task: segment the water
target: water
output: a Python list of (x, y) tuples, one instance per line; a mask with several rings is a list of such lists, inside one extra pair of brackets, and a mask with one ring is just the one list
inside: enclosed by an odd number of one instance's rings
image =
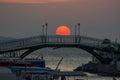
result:
[[(91, 76), (93, 77), (90, 76), (88, 77), (68, 77), (65, 79), (70, 80), (82, 79), (85, 80), (113, 80), (113, 78), (111, 77), (106, 77), (94, 76), (95, 77)], [(118, 77), (117, 80), (119, 79)]]
[[(39, 50), (35, 52), (28, 56), (29, 57), (37, 57), (39, 55), (43, 55), (46, 62), (46, 66), (51, 68), (54, 69), (55, 69), (58, 63), (61, 58), (62, 56), (63, 58), (63, 60), (60, 65), (59, 68), (61, 71), (71, 71), (77, 67), (90, 61), (91, 60), (91, 56), (93, 55), (91, 55), (85, 51), (82, 50), (77, 48), (61, 48), (57, 49), (49, 48), (46, 48)], [(88, 80), (113, 80), (112, 77), (105, 77), (99, 76), (95, 74), (89, 74), (88, 78)], [(75, 77), (69, 78), (68, 76), (67, 80), (80, 79)], [(81, 77), (84, 78), (86, 80), (87, 80), (87, 78), (85, 77)]]
[(31, 54), (29, 57), (34, 55), (34, 57), (37, 57), (39, 55), (43, 55), (46, 62), (46, 66), (51, 68), (54, 69), (55, 69), (60, 59), (63, 57), (63, 59), (59, 67), (59, 69), (63, 71), (63, 70), (66, 71), (71, 71), (82, 64), (82, 63), (86, 63), (91, 60), (91, 55), (86, 52), (79, 49), (73, 48), (61, 48), (57, 49), (49, 48), (44, 48), (46, 49), (42, 49)]

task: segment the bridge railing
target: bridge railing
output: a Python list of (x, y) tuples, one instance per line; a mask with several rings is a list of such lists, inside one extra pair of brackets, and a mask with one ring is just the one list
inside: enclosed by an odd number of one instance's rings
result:
[(86, 45), (92, 46), (95, 47), (101, 47), (101, 44), (103, 40), (92, 38), (81, 36), (81, 41), (80, 39), (81, 44)]
[(9, 50), (23, 48), (33, 46), (41, 45), (46, 44), (77, 44), (84, 45), (92, 47), (100, 47), (100, 46), (102, 42), (102, 40), (92, 38), (81, 36), (35, 36), (37, 37), (32, 37), (28, 38), (18, 39), (2, 43), (0, 43), (0, 51), (4, 51)]

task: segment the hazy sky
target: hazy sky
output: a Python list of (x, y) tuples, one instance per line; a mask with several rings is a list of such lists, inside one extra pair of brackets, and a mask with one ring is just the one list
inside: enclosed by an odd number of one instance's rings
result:
[(81, 35), (99, 38), (107, 38), (115, 40), (116, 38), (120, 39), (120, 0), (0, 0), (0, 36), (17, 37), (17, 38), (28, 37), (42, 34), (42, 25), (46, 22), (48, 22), (48, 33), (54, 35), (55, 35), (55, 31), (58, 26), (61, 25), (65, 25), (69, 26), (72, 32), (73, 35), (74, 33), (74, 25), (80, 22), (81, 23), (81, 27), (80, 31)]
[(5, 2), (10, 3), (48, 3), (61, 2), (68, 2), (72, 0), (0, 0), (0, 2), (4, 2), (7, 3)]

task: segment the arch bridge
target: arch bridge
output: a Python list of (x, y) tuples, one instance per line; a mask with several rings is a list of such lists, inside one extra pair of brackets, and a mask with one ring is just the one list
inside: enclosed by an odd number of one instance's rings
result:
[[(43, 36), (45, 35), (42, 35), (38, 36), (28, 38), (18, 39), (17, 39), (1, 43), (0, 44), (0, 54), (2, 54), (8, 52), (23, 50), (28, 50), (24, 52), (20, 57), (21, 58), (23, 58), (29, 54), (39, 49), (47, 47), (54, 47), (58, 48), (63, 47), (74, 47), (82, 49), (88, 52), (97, 58), (101, 63), (105, 64), (109, 64), (111, 61), (104, 58), (96, 52), (96, 50), (99, 51), (109, 52), (120, 53), (119, 48), (118, 50), (112, 49), (113, 48), (107, 49), (103, 48), (101, 44), (104, 41), (102, 40), (93, 38), (82, 36), (57, 36), (51, 35)], [(114, 46), (116, 44), (114, 43), (110, 43)]]

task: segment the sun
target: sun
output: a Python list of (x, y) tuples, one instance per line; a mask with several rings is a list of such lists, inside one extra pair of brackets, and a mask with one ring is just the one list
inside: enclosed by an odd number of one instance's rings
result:
[(56, 30), (56, 35), (58, 35), (69, 36), (71, 33), (71, 31), (69, 27), (67, 26), (58, 26)]

